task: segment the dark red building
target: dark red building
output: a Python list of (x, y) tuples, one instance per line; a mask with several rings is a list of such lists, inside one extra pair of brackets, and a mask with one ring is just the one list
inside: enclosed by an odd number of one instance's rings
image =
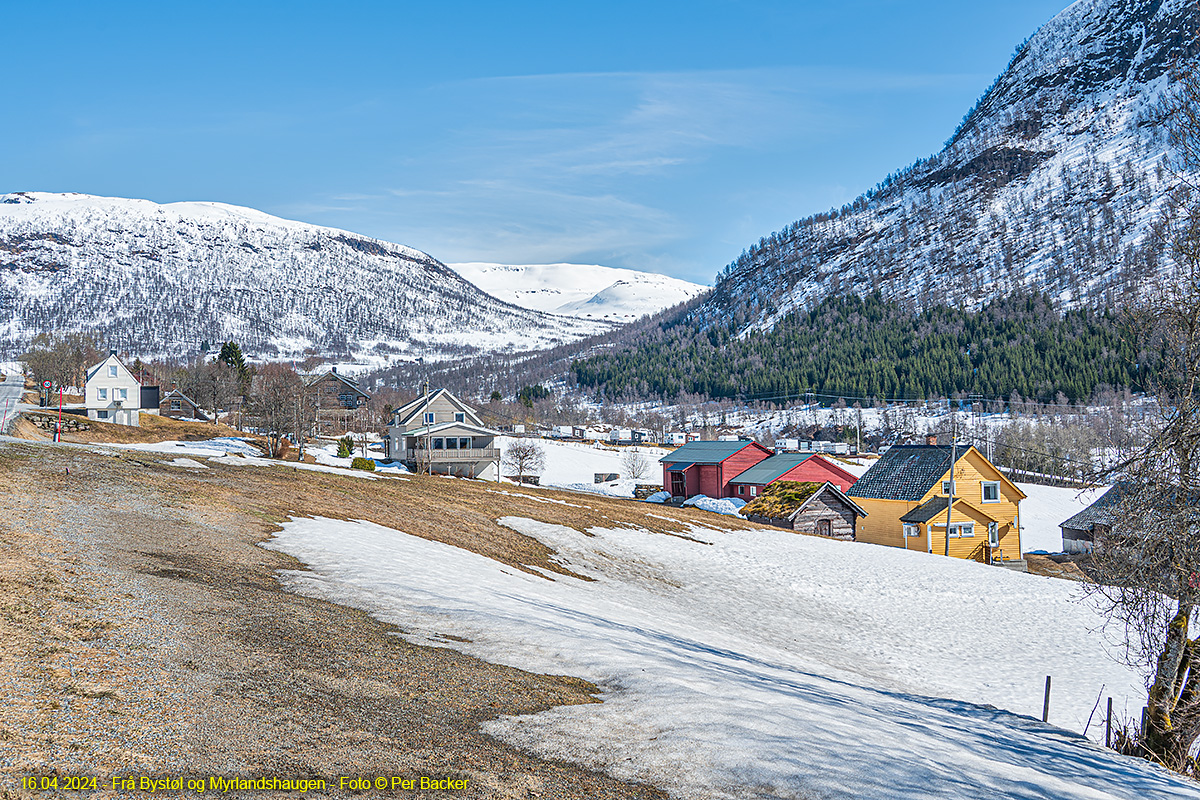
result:
[(715, 498), (731, 496), (729, 481), (772, 455), (770, 450), (752, 441), (698, 441), (686, 444), (660, 460), (663, 466), (663, 487), (673, 496), (690, 497), (701, 494)]

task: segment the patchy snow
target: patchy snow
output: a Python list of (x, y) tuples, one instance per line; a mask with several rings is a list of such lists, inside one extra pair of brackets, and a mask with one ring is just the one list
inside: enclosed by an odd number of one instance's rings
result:
[(659, 274), (595, 265), (563, 264), (529, 265), (508, 265), (474, 262), (447, 265), (461, 276), (495, 297), (522, 308), (567, 316), (626, 322), (675, 306), (709, 290), (709, 287)]
[(649, 502), (662, 504), (671, 499), (671, 495), (670, 492), (664, 490), (650, 495), (644, 499)]
[(1061, 552), (1063, 548), (1060, 524), (1068, 518), (1081, 511), (1101, 496), (1109, 487), (1083, 490), (1018, 483), (1017, 487), (1027, 494), (1027, 499), (1021, 502), (1019, 508), (1021, 528), (1020, 537), (1023, 552), (1042, 550), (1053, 553)]
[(171, 466), (193, 469), (207, 469), (208, 467), (204, 464), (189, 458), (177, 458), (167, 463)]
[(130, 444), (120, 443), (105, 443), (105, 446), (137, 451), (200, 456), (220, 456), (228, 454), (235, 454), (256, 457), (263, 455), (259, 449), (244, 439), (233, 437), (218, 437), (213, 439), (194, 442), (174, 441), (167, 441), (156, 443)]
[[(854, 545), (768, 529), (730, 533), (694, 528), (689, 539), (628, 529), (581, 532), (519, 517), (500, 521), (547, 544), (562, 564), (594, 581), (530, 575), (464, 550), (370, 523), (315, 519), (291, 520), (268, 546), (293, 554), (313, 570), (284, 572), (284, 583), (300, 593), (364, 607), (417, 642), (452, 647), (484, 659), (542, 673), (578, 675), (600, 686), (604, 702), (491, 721), (484, 729), (516, 746), (667, 788), (677, 797), (890, 800), (941, 798), (1055, 798), (1061, 800), (1200, 798), (1200, 787), (1144, 762), (1115, 755), (1079, 737), (1097, 697), (1112, 696), (1118, 713), (1130, 717), (1142, 706), (1142, 677), (1112, 658), (1098, 629), (1102, 621), (1073, 583), (889, 548)], [(1046, 674), (1054, 676), (1049, 726), (1038, 722)], [(1103, 720), (1096, 717), (1087, 733), (1103, 736)]]
[[(651, 446), (623, 447), (619, 448), (599, 443), (570, 442), (536, 439), (545, 456), (545, 467), (540, 476), (540, 485), (548, 487), (619, 497), (632, 498), (637, 484), (662, 484), (662, 470), (658, 460), (672, 450)], [(628, 451), (633, 451), (645, 458), (645, 473), (640, 479), (629, 478), (622, 462), (624, 454)], [(622, 476), (618, 481), (596, 484), (594, 478), (598, 474), (618, 474)], [(497, 437), (497, 445), (503, 453), (516, 440), (512, 437)], [(506, 472), (502, 464), (501, 473)]]

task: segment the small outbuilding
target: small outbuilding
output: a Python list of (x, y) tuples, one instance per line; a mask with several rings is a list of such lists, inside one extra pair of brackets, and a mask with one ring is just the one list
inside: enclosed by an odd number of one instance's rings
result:
[(769, 485), (760, 497), (743, 507), (741, 514), (749, 520), (794, 530), (800, 533), (823, 536), (848, 541), (855, 541), (858, 518), (867, 516), (867, 512), (847, 496), (832, 482), (777, 481)]
[(199, 405), (177, 389), (173, 389), (161, 397), (158, 405), (159, 415), (179, 419), (190, 419), (209, 420), (208, 416)]
[(1090, 553), (1094, 551), (1098, 539), (1106, 535), (1117, 518), (1119, 504), (1124, 493), (1121, 485), (1112, 487), (1086, 508), (1060, 524), (1064, 553)]

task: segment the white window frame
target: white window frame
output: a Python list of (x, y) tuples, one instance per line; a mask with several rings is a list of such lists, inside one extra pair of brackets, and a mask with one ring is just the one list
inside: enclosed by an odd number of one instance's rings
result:
[(904, 523), (903, 528), (904, 538), (912, 538), (919, 537), (921, 534), (919, 525), (910, 523)]
[(431, 446), (432, 450), (444, 450), (444, 441), (443, 437), (436, 437), (432, 439)]
[(182, 411), (182, 405), (181, 400), (177, 399), (171, 399), (170, 402), (170, 407), (169, 405), (171, 411)]
[[(1000, 488), (1000, 481), (981, 481), (981, 503), (999, 503), (1001, 499)], [(995, 496), (992, 500), (987, 498), (987, 487), (994, 487), (995, 492)]]
[(988, 522), (988, 541), (989, 547), (995, 548), (999, 546), (1000, 537), (999, 534), (999, 523), (994, 521)]
[(430, 424), (434, 424), (435, 420), (435, 412), (425, 412), (424, 417), (424, 424), (428, 425)]
[(108, 370), (108, 376), (113, 378), (118, 377), (118, 367), (115, 365), (109, 365)]
[(459, 437), (459, 450), (468, 450), (472, 449), (472, 440), (468, 437)]
[(108, 402), (108, 388), (97, 388), (97, 400), (101, 402)]
[(752, 485), (750, 488), (750, 496), (752, 497), (756, 497), (758, 492), (758, 487)]
[(113, 400), (128, 401), (128, 392), (127, 388), (113, 388)]
[(744, 496), (745, 494), (745, 489), (746, 489), (745, 485), (738, 485), (738, 494)]
[(455, 412), (454, 417), (454, 421), (458, 423), (465, 423), (465, 412)]
[(974, 538), (974, 522), (969, 523), (951, 523), (949, 527), (949, 538)]
[(951, 481), (947, 480), (941, 482), (942, 489), (940, 494), (944, 495), (949, 496), (950, 493)]

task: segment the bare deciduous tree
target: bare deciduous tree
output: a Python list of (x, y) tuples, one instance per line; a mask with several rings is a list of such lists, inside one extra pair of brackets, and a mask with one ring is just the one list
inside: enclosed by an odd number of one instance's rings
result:
[(645, 455), (633, 448), (627, 448), (623, 453), (621, 457), (621, 467), (626, 477), (633, 480), (637, 480), (644, 477), (648, 474), (650, 466), (649, 462)]
[[(1132, 310), (1130, 330), (1136, 332), (1140, 358), (1155, 362), (1150, 387), (1157, 398), (1158, 417), (1147, 444), (1119, 465), (1121, 499), (1111, 517), (1111, 528), (1097, 543), (1095, 561), (1101, 580), (1092, 593), (1104, 601), (1110, 617), (1124, 625), (1129, 656), (1149, 669), (1149, 685), (1145, 718), (1139, 741), (1141, 754), (1177, 770), (1196, 771), (1190, 754), (1200, 734), (1200, 641), (1190, 631), (1200, 609), (1200, 194), (1183, 178), (1174, 197), (1176, 212), (1169, 242), (1178, 274), (1156, 288)], [(1200, 78), (1194, 70), (1181, 76), (1180, 91), (1172, 109), (1172, 138), (1189, 175), (1200, 169)]]
[(545, 456), (544, 451), (540, 444), (530, 439), (517, 439), (506, 448), (503, 455), (503, 465), (510, 470), (519, 482), (524, 483), (527, 478), (540, 474), (545, 467)]
[(285, 435), (294, 427), (297, 401), (302, 391), (302, 381), (294, 370), (283, 364), (268, 364), (259, 368), (252, 381), (249, 399), (249, 408), (253, 423), (267, 440), (269, 458), (279, 457)]

